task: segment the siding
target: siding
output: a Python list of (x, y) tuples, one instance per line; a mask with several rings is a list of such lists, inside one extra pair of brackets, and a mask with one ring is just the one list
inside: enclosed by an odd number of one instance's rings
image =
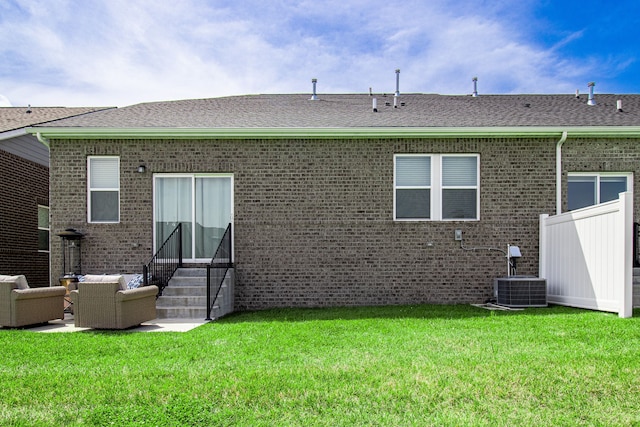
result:
[(3, 141), (0, 141), (0, 149), (22, 158), (39, 164), (46, 167), (49, 166), (49, 150), (32, 135), (23, 135)]

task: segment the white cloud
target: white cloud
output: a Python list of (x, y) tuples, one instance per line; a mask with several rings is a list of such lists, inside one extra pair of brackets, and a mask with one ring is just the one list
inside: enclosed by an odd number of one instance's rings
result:
[[(310, 92), (312, 77), (319, 78), (318, 90), (328, 92), (366, 92), (370, 86), (380, 93), (395, 90), (395, 68), (401, 68), (401, 92), (471, 93), (471, 77), (478, 76), (482, 93), (570, 91), (596, 64), (576, 64), (526, 40), (512, 20), (502, 18), (506, 7), (499, 3), (491, 10), (470, 7), (474, 1), (452, 6), (446, 1), (430, 2), (337, 1), (323, 2), (264, 1), (233, 2), (190, 0), (163, 2), (147, 0), (44, 0), (18, 3), (21, 11), (11, 5), (0, 11), (11, 19), (0, 22), (0, 90), (19, 104), (46, 105), (125, 105), (147, 101), (220, 96), (233, 94)], [(557, 43), (564, 46), (580, 35), (574, 34)]]
[(1, 94), (0, 95), (0, 107), (11, 107), (12, 105), (8, 98)]

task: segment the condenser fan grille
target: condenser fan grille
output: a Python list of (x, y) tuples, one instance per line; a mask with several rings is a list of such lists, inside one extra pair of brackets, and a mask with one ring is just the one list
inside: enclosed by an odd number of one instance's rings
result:
[(546, 307), (547, 303), (546, 280), (538, 278), (516, 277), (509, 277), (495, 279), (494, 287), (497, 304), (509, 307)]

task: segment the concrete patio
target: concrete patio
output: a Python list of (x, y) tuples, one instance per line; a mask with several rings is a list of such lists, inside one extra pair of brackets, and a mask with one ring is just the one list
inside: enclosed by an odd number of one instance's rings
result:
[[(186, 332), (191, 330), (208, 322), (207, 320), (191, 319), (154, 319), (154, 320), (142, 323), (140, 326), (122, 330), (126, 332)], [(47, 324), (24, 329), (35, 332), (54, 333), (65, 332), (78, 332), (95, 330), (100, 331), (96, 329), (75, 327), (72, 313), (65, 313), (65, 319), (51, 321)]]

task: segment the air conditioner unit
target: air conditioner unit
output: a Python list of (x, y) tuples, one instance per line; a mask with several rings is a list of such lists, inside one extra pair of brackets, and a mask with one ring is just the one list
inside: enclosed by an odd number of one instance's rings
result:
[(498, 278), (494, 279), (494, 291), (497, 304), (508, 307), (546, 307), (547, 303), (546, 280), (534, 277), (518, 276), (510, 276), (512, 277)]

